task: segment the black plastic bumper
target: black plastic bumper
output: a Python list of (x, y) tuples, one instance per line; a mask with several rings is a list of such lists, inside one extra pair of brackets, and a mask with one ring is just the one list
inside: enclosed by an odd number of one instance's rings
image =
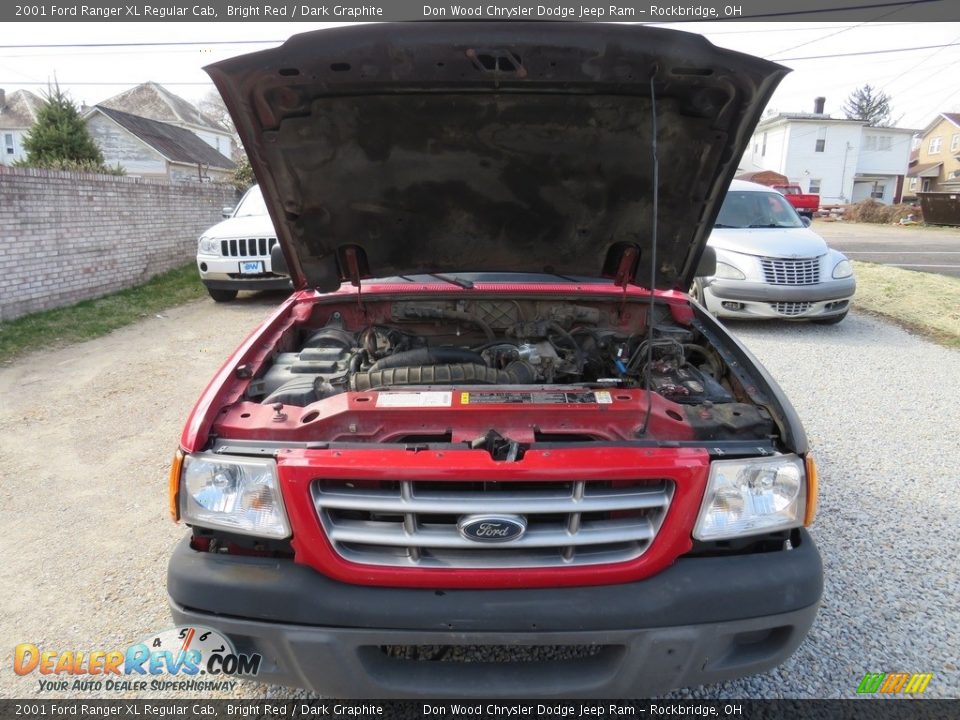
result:
[(200, 279), (206, 288), (216, 290), (260, 291), (271, 290), (293, 290), (292, 282), (289, 277), (282, 276), (273, 278), (227, 279)]
[[(785, 660), (800, 643), (814, 620), (822, 589), (821, 559), (810, 537), (801, 530), (801, 543), (790, 551), (738, 556), (681, 559), (662, 573), (640, 582), (611, 586), (515, 590), (443, 590), (371, 587), (342, 584), (291, 561), (197, 553), (185, 541), (179, 545), (168, 568), (168, 587), (175, 622), (211, 626), (230, 636), (240, 652), (258, 652), (265, 657), (258, 680), (309, 688), (333, 697), (589, 697), (641, 697), (678, 687), (715, 682), (766, 670)], [(381, 650), (384, 645), (421, 646), (570, 646), (595, 648), (594, 654), (529, 662), (450, 662), (392, 658)]]

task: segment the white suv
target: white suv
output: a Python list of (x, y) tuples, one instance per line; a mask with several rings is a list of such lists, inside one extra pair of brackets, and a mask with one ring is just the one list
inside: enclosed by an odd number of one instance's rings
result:
[(266, 209), (259, 186), (255, 185), (247, 191), (235, 209), (223, 208), (225, 220), (211, 227), (198, 239), (197, 262), (201, 280), (216, 303), (232, 301), (240, 290), (263, 290), (288, 289), (292, 288), (289, 276), (272, 272), (270, 254), (277, 242), (276, 233)]

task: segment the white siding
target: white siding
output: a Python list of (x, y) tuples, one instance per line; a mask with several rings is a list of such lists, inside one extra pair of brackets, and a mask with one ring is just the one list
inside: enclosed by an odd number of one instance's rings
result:
[(26, 130), (14, 129), (2, 129), (0, 132), (0, 164), (9, 165), (26, 158), (26, 152), (23, 147), (23, 141), (26, 134)]
[(894, 175), (902, 175), (906, 174), (912, 142), (912, 133), (882, 128), (864, 128), (862, 146), (858, 158), (856, 170), (861, 174)]
[(103, 154), (105, 166), (114, 166), (119, 163), (126, 171), (128, 176), (153, 177), (167, 177), (167, 164), (165, 158), (113, 121), (98, 111), (92, 114), (86, 122), (89, 131)]
[[(824, 120), (789, 122), (789, 138), (780, 172), (804, 187), (808, 187), (810, 178), (821, 179), (820, 195), (822, 205), (849, 202), (852, 196), (857, 160), (860, 147), (861, 126), (853, 123)], [(819, 138), (823, 140), (823, 151), (817, 151)]]

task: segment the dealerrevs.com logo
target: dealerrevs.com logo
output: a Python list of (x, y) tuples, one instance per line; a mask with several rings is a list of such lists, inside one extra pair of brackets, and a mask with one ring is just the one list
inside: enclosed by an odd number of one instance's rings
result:
[(35, 644), (23, 643), (16, 646), (14, 654), (14, 672), (22, 677), (38, 673), (39, 691), (111, 691), (182, 690), (186, 691), (231, 690), (237, 682), (228, 678), (240, 675), (249, 677), (258, 675), (262, 658), (258, 653), (238, 654), (231, 641), (215, 630), (199, 626), (183, 626), (153, 634), (123, 650), (94, 650), (90, 651), (42, 649)]

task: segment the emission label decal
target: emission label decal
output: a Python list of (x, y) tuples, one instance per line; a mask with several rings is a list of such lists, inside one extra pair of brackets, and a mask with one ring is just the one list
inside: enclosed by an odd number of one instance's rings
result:
[(452, 403), (452, 392), (446, 391), (427, 391), (423, 392), (399, 392), (379, 393), (377, 398), (376, 407), (409, 408), (432, 407), (450, 407)]

